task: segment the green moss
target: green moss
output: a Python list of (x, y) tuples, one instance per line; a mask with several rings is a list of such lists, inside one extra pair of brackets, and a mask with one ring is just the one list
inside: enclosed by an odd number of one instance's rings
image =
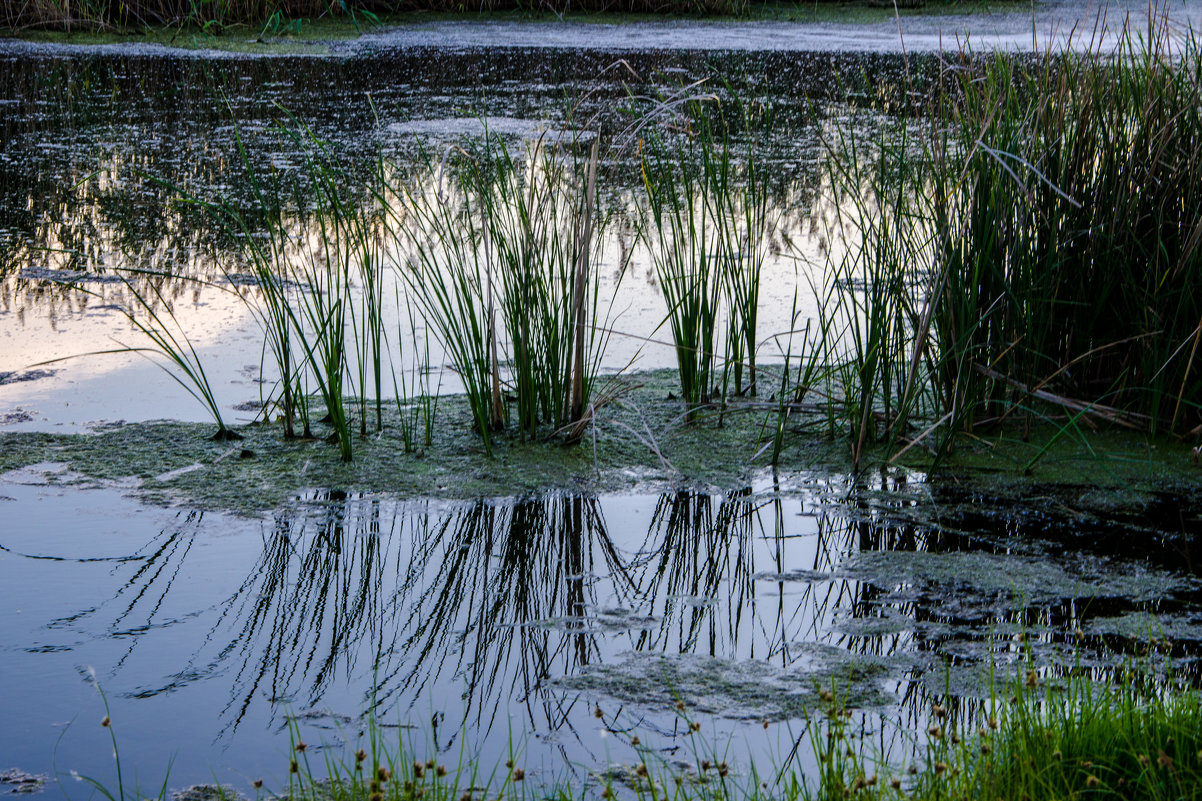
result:
[[(688, 426), (684, 423), (672, 372), (660, 371), (617, 378), (617, 400), (599, 409), (593, 426), (579, 444), (567, 445), (559, 438), (525, 442), (514, 435), (497, 436), (493, 459), (484, 456), (462, 397), (441, 398), (432, 448), (406, 454), (396, 419), (386, 419), (383, 433), (355, 441), (355, 461), (342, 464), (336, 447), (323, 440), (330, 432), (318, 425), (315, 440), (285, 440), (278, 425), (243, 426), (241, 443), (213, 443), (211, 424), (153, 422), (105, 427), (91, 434), (0, 433), (0, 472), (43, 462), (63, 463), (69, 473), (54, 480), (114, 481), (134, 478), (149, 501), (252, 513), (272, 509), (304, 489), (319, 487), (406, 497), (474, 498), (561, 489), (594, 492), (654, 491), (684, 487), (734, 489), (758, 482), (774, 482), (782, 489), (791, 490), (814, 473), (841, 477), (851, 474), (848, 443), (830, 435), (823, 418), (791, 422), (780, 465), (773, 472), (765, 448), (775, 416), (770, 404), (733, 401), (726, 415), (711, 414)], [(1109, 514), (1121, 508), (1138, 508), (1149, 492), (1197, 493), (1202, 485), (1202, 471), (1191, 462), (1188, 447), (1171, 441), (1152, 441), (1126, 434), (1100, 433), (1086, 443), (1063, 440), (1052, 447), (1030, 476), (1016, 469), (1035, 444), (1006, 441), (962, 450), (938, 467), (940, 474), (968, 488), (978, 487), (994, 497), (1030, 501), (1032, 495), (1057, 486), (1057, 504), (1070, 497), (1079, 507)], [(899, 474), (886, 464), (891, 451), (880, 450), (869, 463), (865, 476)], [(900, 488), (885, 483), (877, 494), (894, 509)], [(921, 458), (909, 463), (922, 476)], [(863, 497), (874, 498), (870, 486)]]

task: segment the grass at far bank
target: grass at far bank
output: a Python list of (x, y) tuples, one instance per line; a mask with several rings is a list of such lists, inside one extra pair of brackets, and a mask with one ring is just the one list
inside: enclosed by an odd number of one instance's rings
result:
[(248, 2), (238, 9), (233, 2), (202, 2), (171, 10), (172, 0), (144, 0), (118, 8), (106, 0), (93, 0), (76, 7), (58, 3), (8, 5), (0, 15), (0, 37), (16, 36), (29, 41), (79, 45), (115, 44), (133, 41), (192, 49), (209, 48), (234, 51), (271, 52), (305, 47), (321, 42), (353, 39), (365, 32), (389, 26), (464, 21), (630, 24), (674, 18), (714, 18), (811, 23), (875, 24), (900, 16), (968, 15), (1001, 11), (1029, 11), (1030, 3), (1014, 0), (905, 0), (895, 10), (892, 3), (875, 0), (671, 0), (665, 4), (646, 0), (625, 0), (620, 4), (573, 3), (561, 9), (555, 5), (502, 2), (480, 7), (443, 1), (387, 3), (348, 4), (348, 13), (337, 13), (296, 0)]

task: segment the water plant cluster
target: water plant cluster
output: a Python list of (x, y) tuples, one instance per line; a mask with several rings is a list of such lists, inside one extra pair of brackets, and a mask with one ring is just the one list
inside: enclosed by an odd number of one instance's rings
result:
[[(813, 315), (773, 321), (766, 333), (758, 317), (761, 272), (774, 244), (768, 173), (756, 142), (772, 125), (771, 103), (747, 103), (696, 84), (637, 104), (636, 121), (615, 137), (569, 126), (518, 147), (496, 135), (427, 152), (410, 168), (381, 157), (353, 165), (295, 121), (286, 129), (303, 155), (302, 169), (251, 179), (258, 208), (250, 214), (224, 202), (204, 201), (243, 244), (252, 276), (227, 275), (262, 322), (280, 384), (267, 405), (290, 437), (324, 414), (344, 460), (352, 459), (354, 419), (362, 436), (381, 428), (383, 397), (394, 397), (412, 449), (430, 444), (438, 388), (429, 386), (431, 341), (444, 353), (461, 381), (486, 454), (498, 432), (576, 440), (613, 393), (597, 390), (613, 313), (600, 296), (597, 268), (604, 231), (617, 217), (598, 202), (606, 177), (633, 164), (643, 191), (633, 215), (637, 254), (648, 261), (666, 302), (664, 324), (675, 351), (683, 421), (701, 426), (737, 410), (764, 414), (775, 462), (799, 413), (849, 442), (856, 465), (874, 447), (896, 456), (917, 447), (941, 459), (963, 435), (1042, 429), (1045, 443), (1103, 425), (1196, 439), (1202, 431), (1202, 196), (1197, 142), (1202, 135), (1202, 46), (1164, 23), (1074, 53), (951, 57), (882, 115), (874, 103), (854, 105), (823, 127), (828, 213), (822, 222), (825, 262), (814, 265), (798, 250), (796, 298), (808, 294)], [(185, 336), (162, 336), (172, 321), (152, 314), (141, 324), (226, 429)], [(770, 365), (759, 355), (768, 342), (786, 342)], [(133, 294), (152, 313), (155, 299)], [(310, 410), (314, 392), (326, 408)]]

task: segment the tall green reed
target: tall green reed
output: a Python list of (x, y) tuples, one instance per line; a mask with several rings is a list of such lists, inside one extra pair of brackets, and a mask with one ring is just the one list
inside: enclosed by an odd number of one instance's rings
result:
[(532, 438), (548, 427), (577, 436), (589, 413), (589, 402), (601, 352), (595, 317), (599, 218), (596, 212), (596, 172), (601, 146), (594, 138), (584, 157), (579, 142), (549, 142), (542, 137), (516, 158), (505, 142), (489, 133), (471, 149), (450, 149), (438, 165), (428, 160), (426, 174), (397, 190), (412, 224), (396, 226), (408, 260), (399, 267), (413, 295), (446, 348), (462, 380), (477, 429), (482, 435), (486, 452), (491, 452), (491, 433), (506, 427), (508, 412), (502, 399), (502, 383), (513, 395), (518, 433)]
[(650, 250), (652, 263), (668, 308), (666, 321), (671, 331), (687, 419), (695, 419), (701, 408), (725, 397), (732, 379), (735, 394), (754, 394), (760, 278), (766, 256), (769, 227), (767, 174), (759, 160), (756, 136), (770, 127), (770, 108), (756, 113), (733, 95), (724, 109), (716, 95), (682, 95), (656, 101), (644, 112), (641, 168), (648, 209), (639, 234)]
[(1202, 377), (1196, 357), (1202, 322), (1202, 158), (1195, 144), (1202, 135), (1202, 48), (1191, 31), (1182, 35), (1154, 17), (1145, 31), (1126, 27), (1113, 51), (1100, 38), (1080, 52), (1044, 53), (1028, 58), (1002, 54), (985, 62), (966, 54), (935, 110), (948, 156), (939, 194), (947, 198), (947, 212), (939, 216), (939, 273), (931, 326), (946, 363), (938, 378), (941, 390), (960, 407), (964, 426), (1008, 416), (1015, 406), (1028, 413), (1035, 400), (1072, 416), (1089, 406), (1089, 416), (1150, 431), (1186, 431), (1202, 422)]
[(921, 185), (925, 171), (921, 153), (915, 153), (911, 129), (904, 123), (864, 129), (837, 129), (833, 138), (826, 141), (830, 157), (826, 163), (836, 211), (832, 240), (844, 243), (831, 249), (823, 315), (835, 338), (830, 367), (838, 385), (832, 387), (832, 397), (839, 396), (838, 412), (852, 440), (853, 463), (858, 469), (867, 448), (905, 428), (916, 400), (907, 381), (916, 306), (915, 287), (922, 256), (927, 249), (930, 232), (915, 185)]

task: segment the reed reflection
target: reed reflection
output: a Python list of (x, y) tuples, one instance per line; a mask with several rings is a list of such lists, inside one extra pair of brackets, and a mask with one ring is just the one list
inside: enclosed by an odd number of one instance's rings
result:
[[(105, 674), (114, 685), (136, 679), (125, 697), (151, 697), (208, 682), (223, 688), (222, 733), (231, 736), (251, 715), (279, 719), (285, 711), (328, 711), (351, 719), (370, 707), (380, 720), (438, 720), (448, 745), (465, 729), (482, 735), (516, 717), (531, 731), (574, 733), (602, 693), (653, 711), (662, 704), (662, 689), (628, 681), (622, 688), (570, 680), (579, 676), (620, 674), (630, 665), (675, 664), (687, 680), (696, 664), (727, 672), (751, 665), (766, 679), (806, 684), (859, 675), (870, 686), (885, 685), (915, 727), (925, 719), (934, 700), (970, 714), (990, 674), (1034, 670), (1048, 680), (1072, 669), (1106, 677), (1148, 642), (1123, 629), (1160, 615), (1168, 624), (1197, 614), (1198, 594), (1180, 574), (1149, 573), (1161, 586), (1141, 589), (1131, 564), (1104, 565), (1066, 546), (1043, 521), (1040, 539), (1021, 518), (968, 530), (923, 522), (899, 495), (862, 492), (843, 505), (745, 489), (727, 493), (677, 491), (650, 498), (601, 498), (567, 494), (458, 503), (391, 501), (332, 491), (312, 491), (264, 523), (259, 542), (213, 538), (211, 516), (186, 514), (112, 569), (121, 580), (110, 599), (49, 622), (50, 628), (122, 645)], [(1178, 674), (1196, 678), (1202, 643), (1177, 628), (1168, 649), (1181, 660)], [(241, 562), (244, 578), (222, 584), (217, 578)], [(1008, 581), (1039, 580), (1027, 593)]]

